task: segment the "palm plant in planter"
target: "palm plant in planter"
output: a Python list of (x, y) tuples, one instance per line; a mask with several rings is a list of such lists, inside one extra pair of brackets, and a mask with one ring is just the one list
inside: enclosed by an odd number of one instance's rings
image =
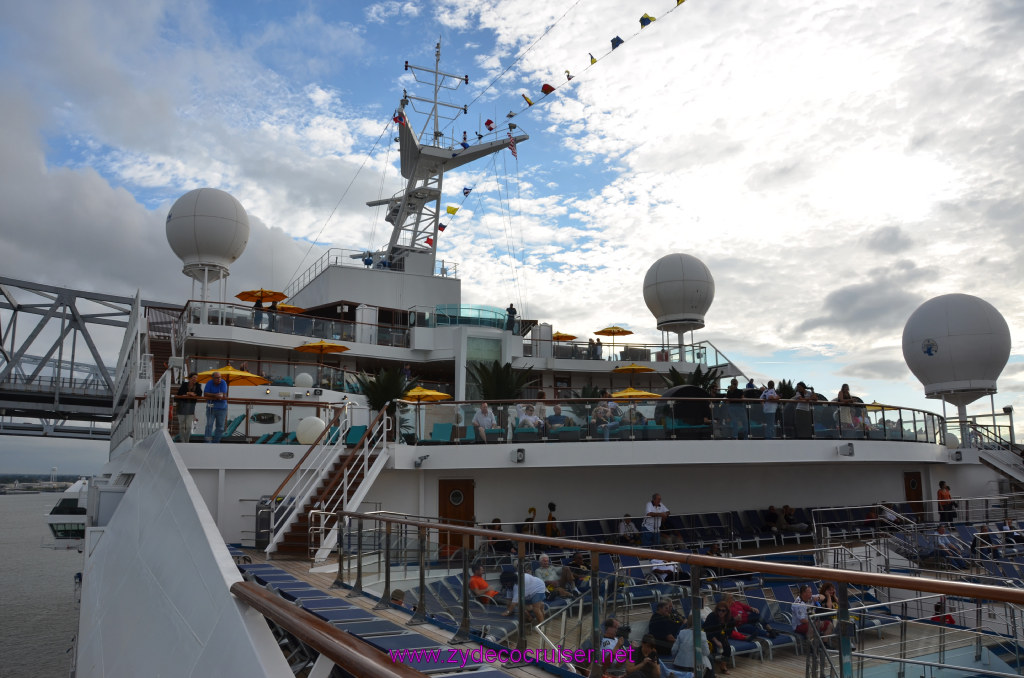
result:
[[(370, 376), (363, 373), (356, 376), (356, 381), (362, 394), (366, 397), (369, 408), (376, 414), (387, 406), (387, 414), (398, 422), (397, 413), (398, 400), (409, 390), (416, 387), (419, 382), (418, 378), (406, 378), (401, 369), (397, 367), (381, 369), (375, 376)], [(403, 408), (409, 407), (403, 404)], [(411, 433), (411, 427), (407, 427)], [(407, 432), (403, 430), (403, 435)]]
[(520, 397), (524, 388), (537, 380), (532, 374), (532, 367), (525, 370), (514, 370), (510, 363), (501, 364), (496, 360), (491, 363), (479, 363), (466, 366), (470, 377), (479, 389), (481, 396), (484, 400), (513, 400)]

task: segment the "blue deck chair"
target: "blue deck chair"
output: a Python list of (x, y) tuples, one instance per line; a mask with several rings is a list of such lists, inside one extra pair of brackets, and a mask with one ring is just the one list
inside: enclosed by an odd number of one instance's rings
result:
[(266, 442), (270, 438), (271, 434), (267, 433), (264, 433), (255, 440), (252, 444), (262, 444)]
[(581, 434), (581, 426), (564, 426), (550, 434), (552, 439), (562, 442), (576, 442), (580, 440)]
[(276, 444), (281, 440), (285, 433), (278, 431), (270, 435), (271, 436), (263, 441), (264, 444)]
[(450, 444), (452, 441), (454, 426), (450, 423), (434, 423), (429, 438), (417, 440), (417, 445), (433, 445)]
[(648, 422), (642, 429), (642, 435), (645, 440), (662, 440), (666, 439), (666, 430), (664, 425)]
[(512, 442), (536, 442), (539, 438), (539, 433), (536, 428), (522, 427), (518, 427), (513, 430)]
[(245, 414), (241, 414), (231, 420), (229, 424), (225, 428), (223, 435), (224, 438), (233, 436), (239, 426), (245, 418)]
[(464, 444), (472, 443), (476, 442), (476, 431), (475, 426), (471, 425), (466, 427), (466, 433), (463, 437), (456, 440), (457, 443)]
[(298, 444), (296, 433), (294, 432), (290, 432), (276, 443), (282, 445)]
[(360, 425), (358, 426), (351, 426), (345, 436), (345, 447), (350, 448), (355, 447), (366, 432), (368, 427), (364, 425)]

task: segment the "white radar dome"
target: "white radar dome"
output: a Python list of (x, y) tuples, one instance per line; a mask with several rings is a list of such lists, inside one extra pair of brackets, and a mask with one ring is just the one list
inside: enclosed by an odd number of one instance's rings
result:
[(902, 343), (904, 359), (912, 372), (924, 386), (926, 398), (942, 398), (955, 405), (965, 405), (984, 395), (996, 393), (996, 381), (1008, 360), (1011, 345), (1008, 325), (996, 308), (980, 298), (963, 294), (948, 294), (926, 301), (912, 313), (904, 328)]
[(674, 253), (662, 257), (652, 265), (645, 276), (643, 294), (646, 305), (657, 320), (657, 329), (680, 333), (703, 328), (705, 324), (705, 315), (714, 300), (715, 284), (710, 271), (702, 261), (688, 254)]
[(210, 188), (202, 188), (190, 191), (178, 199), (171, 208), (166, 219), (166, 237), (172, 249), (184, 264), (183, 273), (200, 281), (206, 280), (211, 282), (227, 276), (228, 268), (243, 252), (247, 243), (250, 230), (248, 217), (244, 208), (233, 196), (221, 190)]
[(305, 372), (297, 374), (294, 380), (295, 386), (299, 388), (309, 388), (313, 386), (314, 380), (312, 375)]

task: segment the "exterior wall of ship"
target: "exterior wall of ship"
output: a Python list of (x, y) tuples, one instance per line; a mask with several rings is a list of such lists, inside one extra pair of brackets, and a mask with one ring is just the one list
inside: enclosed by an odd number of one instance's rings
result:
[(158, 432), (136, 447), (130, 454), (103, 472), (136, 474), (110, 521), (105, 528), (92, 528), (87, 531), (77, 659), (78, 676), (216, 676), (220, 675), (283, 676), (291, 674), (263, 617), (235, 600), (228, 590), (231, 584), (242, 579), (198, 490), (165, 431)]
[(324, 271), (314, 280), (292, 297), (290, 302), (303, 308), (315, 308), (343, 300), (356, 300), (360, 303), (372, 306), (397, 309), (411, 309), (417, 306), (432, 309), (437, 305), (459, 304), (461, 297), (461, 281), (456, 278), (445, 278), (347, 266), (332, 266)]

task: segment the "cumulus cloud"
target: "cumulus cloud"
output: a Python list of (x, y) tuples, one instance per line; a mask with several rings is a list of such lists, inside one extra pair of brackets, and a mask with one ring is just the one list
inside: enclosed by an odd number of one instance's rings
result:
[[(886, 380), (906, 317), (923, 298), (956, 291), (984, 296), (1007, 316), (1019, 355), (1024, 306), (1016, 292), (1024, 281), (1020, 242), (1024, 209), (1016, 177), (1022, 176), (1024, 74), (1019, 67), (1020, 10), (998, 1), (961, 6), (880, 2), (684, 3), (639, 33), (637, 8), (629, 3), (508, 0), (441, 0), (432, 4), (381, 1), (355, 11), (286, 10), (252, 24), (216, 14), (205, 3), (64, 3), (58, 13), (28, 3), (0, 7), (0, 67), (8, 84), (0, 94), (0, 194), (7, 275), (102, 288), (142, 285), (176, 299), (188, 290), (163, 242), (163, 213), (176, 196), (198, 185), (214, 185), (236, 194), (255, 220), (250, 249), (233, 270), (232, 285), (282, 284), (319, 254), (294, 239), (364, 249), (386, 242), (391, 228), (363, 203), (400, 190), (389, 116), (403, 89), (428, 95), (402, 68), (403, 59), (428, 64), (439, 32), (447, 58), (441, 68), (472, 69), (471, 86), (448, 96), (456, 105), (479, 98), (469, 113), (444, 129), (451, 136), (522, 107), (521, 92), (537, 95), (541, 82), (559, 85), (558, 92), (513, 119), (530, 136), (514, 163), (508, 154), (445, 177), (445, 187), (476, 186), (463, 211), (439, 240), (440, 257), (458, 264), (466, 303), (508, 304), (581, 336), (615, 319), (651, 343), (664, 341), (641, 300), (642, 279), (651, 262), (671, 251), (689, 252), (707, 262), (718, 292), (701, 336), (753, 362), (774, 351), (792, 351), (792, 360), (836, 359), (860, 379)], [(613, 53), (607, 40), (616, 33), (628, 41)], [(906, 390), (905, 370), (889, 381)]]

